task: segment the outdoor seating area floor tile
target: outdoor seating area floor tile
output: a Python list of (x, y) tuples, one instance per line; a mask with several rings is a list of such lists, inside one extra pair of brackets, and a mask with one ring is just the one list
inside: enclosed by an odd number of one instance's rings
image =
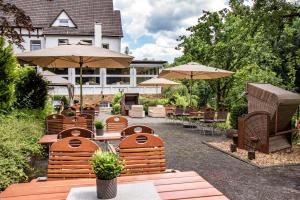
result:
[(162, 137), (166, 144), (166, 152), (168, 167), (174, 169), (182, 171), (187, 171), (192, 170), (197, 172), (204, 178), (222, 192), (229, 198), (233, 200), (255, 200), (259, 199), (264, 200), (287, 200), (285, 199), (294, 200), (299, 199), (300, 193), (300, 166), (276, 167), (265, 169), (260, 169), (207, 146), (202, 141), (220, 140), (222, 136), (201, 135), (199, 131), (186, 129), (169, 123), (154, 123), (152, 124), (146, 124), (155, 130), (155, 133)]

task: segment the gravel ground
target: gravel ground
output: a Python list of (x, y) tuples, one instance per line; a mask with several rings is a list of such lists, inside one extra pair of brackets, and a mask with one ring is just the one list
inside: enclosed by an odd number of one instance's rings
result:
[[(233, 200), (300, 200), (300, 166), (279, 167), (275, 167), (263, 169), (259, 169), (212, 148), (202, 143), (202, 141), (216, 141), (222, 139), (223, 136), (216, 136), (202, 135), (199, 131), (195, 130), (185, 129), (164, 119), (155, 119), (151, 118), (137, 119), (133, 119), (129, 118), (129, 124), (143, 124), (152, 127), (158, 135), (164, 139), (166, 147), (166, 152), (168, 168), (176, 169), (182, 171), (195, 171), (222, 192), (229, 198)], [(103, 119), (107, 116), (99, 116)]]

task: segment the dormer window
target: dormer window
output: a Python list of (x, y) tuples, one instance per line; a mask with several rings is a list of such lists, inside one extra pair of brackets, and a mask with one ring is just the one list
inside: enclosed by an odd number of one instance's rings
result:
[(65, 10), (62, 10), (54, 20), (51, 25), (53, 27), (68, 27), (75, 28), (77, 27), (73, 20), (72, 19)]
[(69, 19), (59, 19), (59, 26), (66, 27), (70, 26), (69, 25)]

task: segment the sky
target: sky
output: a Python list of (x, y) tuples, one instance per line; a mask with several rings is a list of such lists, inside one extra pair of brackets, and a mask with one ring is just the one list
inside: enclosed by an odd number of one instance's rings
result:
[(146, 58), (150, 60), (165, 60), (169, 62), (173, 61), (175, 57), (179, 57), (183, 52), (174, 49), (178, 44), (177, 40), (180, 35), (186, 35), (189, 33), (185, 30), (191, 26), (197, 24), (197, 20), (202, 14), (202, 10), (211, 11), (218, 11), (228, 6), (226, 4), (227, 0), (114, 0), (114, 8), (121, 11), (123, 30), (124, 36), (122, 40), (122, 52), (124, 52), (126, 46), (128, 46), (131, 53), (136, 59), (142, 59)]

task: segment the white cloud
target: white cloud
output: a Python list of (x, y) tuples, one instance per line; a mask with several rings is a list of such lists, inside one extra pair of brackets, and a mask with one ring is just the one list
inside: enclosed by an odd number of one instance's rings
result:
[[(181, 55), (180, 51), (174, 50), (178, 43), (176, 40), (179, 36), (189, 34), (185, 29), (197, 23), (197, 19), (201, 16), (203, 10), (214, 11), (220, 10), (226, 7), (225, 0), (184, 0), (186, 1), (178, 0), (114, 0), (115, 9), (121, 10), (123, 29), (124, 33), (129, 36), (129, 37), (134, 44), (137, 40), (143, 36), (149, 36), (153, 37), (154, 41), (153, 43), (142, 44), (138, 47), (130, 50), (137, 59), (141, 59), (145, 58), (158, 60), (163, 59), (169, 61), (173, 61), (174, 58)], [(130, 44), (127, 40), (127, 44), (122, 44), (123, 48), (124, 48)]]

